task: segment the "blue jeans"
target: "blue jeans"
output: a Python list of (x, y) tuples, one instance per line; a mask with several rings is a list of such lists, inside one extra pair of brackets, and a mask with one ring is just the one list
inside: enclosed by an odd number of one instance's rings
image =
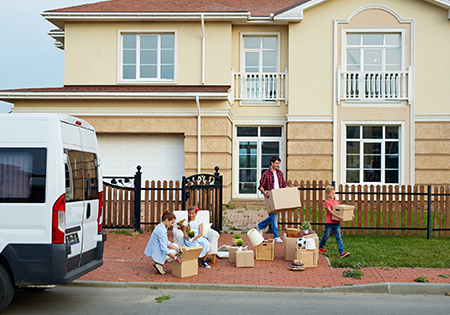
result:
[(281, 237), (279, 236), (278, 227), (278, 213), (270, 213), (268, 217), (257, 225), (260, 230), (262, 230), (268, 226), (270, 223), (272, 228), (274, 238)]
[(340, 224), (327, 223), (326, 225), (325, 223), (325, 231), (320, 243), (319, 247), (323, 249), (329, 237), (331, 232), (333, 232), (336, 238), (337, 243), (340, 255), (344, 252), (342, 239), (340, 230), (341, 230)]

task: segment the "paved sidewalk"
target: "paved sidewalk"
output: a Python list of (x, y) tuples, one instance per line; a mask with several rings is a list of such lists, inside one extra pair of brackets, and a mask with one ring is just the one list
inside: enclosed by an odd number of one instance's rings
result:
[[(450, 269), (431, 269), (397, 268), (383, 269), (374, 267), (360, 269), (364, 274), (361, 279), (345, 278), (342, 273), (345, 269), (332, 269), (324, 256), (320, 256), (318, 268), (308, 268), (303, 271), (290, 271), (287, 266), (291, 263), (283, 260), (283, 244), (275, 244), (275, 259), (271, 261), (265, 261), (255, 260), (255, 268), (237, 268), (226, 259), (217, 259), (215, 264), (211, 264), (211, 269), (199, 268), (199, 275), (181, 279), (171, 275), (171, 264), (166, 264), (167, 274), (159, 275), (153, 267), (149, 258), (142, 253), (152, 233), (148, 232), (135, 236), (119, 234), (109, 231), (104, 253), (104, 266), (78, 279), (91, 283), (91, 281), (102, 282), (156, 284), (175, 284), (209, 285), (218, 288), (225, 285), (267, 288), (304, 288), (352, 287), (359, 285), (376, 284), (409, 283), (414, 284), (414, 288), (425, 288), (427, 284), (416, 283), (412, 280), (420, 276), (426, 277), (430, 284), (442, 284), (446, 292), (450, 291), (450, 279), (437, 276), (441, 274), (450, 274)], [(231, 244), (232, 234), (222, 234), (219, 240), (219, 246), (225, 244)], [(245, 233), (242, 233), (245, 244), (254, 250)], [(265, 235), (266, 239), (272, 235)]]

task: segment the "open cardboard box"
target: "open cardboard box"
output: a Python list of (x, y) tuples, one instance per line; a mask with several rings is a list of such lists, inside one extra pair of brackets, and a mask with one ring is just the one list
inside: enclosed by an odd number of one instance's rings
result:
[[(335, 205), (334, 207), (333, 205), (333, 210), (338, 214), (344, 217), (344, 221), (351, 221), (353, 216), (355, 206), (347, 205)], [(336, 221), (340, 221), (337, 217), (333, 216), (332, 215), (332, 219)]]
[(302, 206), (301, 205), (299, 193), (297, 187), (286, 187), (288, 188), (275, 189), (268, 191), (269, 198), (264, 198), (265, 202), (266, 209), (269, 214), (272, 213), (289, 210), (295, 210)]
[(243, 250), (239, 251), (236, 251), (236, 266), (237, 268), (248, 267), (254, 267), (254, 254), (253, 250)]
[(200, 246), (193, 247), (181, 247), (181, 253), (180, 258), (185, 260), (181, 263), (174, 261), (172, 263), (172, 275), (178, 277), (182, 278), (192, 276), (198, 274), (198, 258), (203, 248)]
[[(229, 262), (235, 263), (236, 261), (236, 256), (237, 246), (231, 246), (229, 250)], [(242, 250), (247, 250), (248, 246), (244, 246), (243, 245)]]

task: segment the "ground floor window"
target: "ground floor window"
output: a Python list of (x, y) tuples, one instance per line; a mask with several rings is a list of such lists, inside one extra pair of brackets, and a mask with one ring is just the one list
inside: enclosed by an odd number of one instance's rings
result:
[(239, 181), (238, 194), (243, 196), (248, 195), (257, 196), (258, 190), (257, 190), (261, 174), (270, 167), (270, 158), (275, 155), (282, 156), (282, 143), (283, 139), (282, 131), (282, 127), (259, 127), (247, 126), (245, 127), (237, 127), (238, 155), (239, 172), (238, 177)]
[(366, 126), (362, 125), (346, 125), (346, 141), (345, 145), (346, 155), (346, 183), (377, 184), (400, 184), (400, 126), (396, 125), (370, 125)]

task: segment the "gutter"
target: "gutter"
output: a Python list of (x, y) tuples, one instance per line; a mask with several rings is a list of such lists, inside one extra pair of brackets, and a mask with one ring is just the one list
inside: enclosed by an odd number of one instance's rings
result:
[(205, 33), (204, 20), (204, 16), (202, 13), (201, 18), (202, 37), (202, 70), (201, 68), (202, 74), (201, 73), (202, 80), (202, 85), (205, 85), (205, 46)]
[(201, 122), (200, 105), (199, 96), (196, 96), (197, 114), (197, 174), (201, 174)]

